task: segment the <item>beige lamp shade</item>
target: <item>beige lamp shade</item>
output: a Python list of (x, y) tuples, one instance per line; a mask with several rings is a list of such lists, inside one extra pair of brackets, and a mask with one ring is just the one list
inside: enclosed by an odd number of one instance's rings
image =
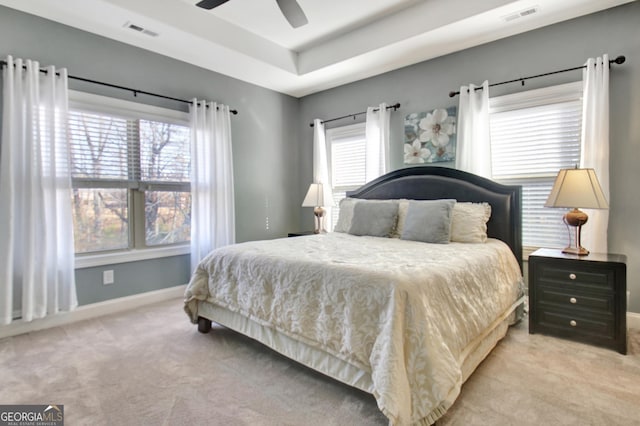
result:
[(301, 206), (304, 207), (316, 207), (329, 206), (333, 205), (333, 200), (329, 199), (326, 199), (325, 191), (322, 183), (312, 183), (310, 186)]
[(579, 169), (578, 167), (573, 169), (561, 169), (558, 174), (550, 194), (544, 206), (547, 207), (586, 208), (593, 209), (608, 209), (608, 203), (603, 192), (594, 170), (590, 168)]

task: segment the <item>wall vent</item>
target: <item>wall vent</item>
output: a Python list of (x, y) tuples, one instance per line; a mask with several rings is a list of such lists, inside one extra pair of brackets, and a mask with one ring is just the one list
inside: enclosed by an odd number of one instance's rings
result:
[(137, 32), (139, 32), (152, 37), (156, 37), (159, 35), (158, 33), (138, 25), (134, 24), (130, 22), (126, 22), (122, 27), (127, 28)]
[(538, 6), (534, 6), (508, 15), (502, 17), (502, 18), (505, 22), (509, 22), (517, 19), (537, 13), (539, 11), (539, 7)]

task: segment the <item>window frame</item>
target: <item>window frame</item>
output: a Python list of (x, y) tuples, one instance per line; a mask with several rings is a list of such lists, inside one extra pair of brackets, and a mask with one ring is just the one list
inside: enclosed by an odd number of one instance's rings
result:
[[(140, 184), (142, 190), (128, 190), (129, 216), (131, 221), (128, 232), (130, 240), (135, 245), (126, 248), (96, 252), (80, 253), (75, 253), (75, 265), (76, 269), (106, 265), (190, 254), (190, 242), (173, 243), (156, 246), (145, 244), (145, 217), (143, 213), (136, 213), (145, 210), (145, 190), (176, 190), (183, 192), (188, 191), (190, 184), (186, 183), (178, 185), (174, 183), (151, 182)], [(73, 90), (69, 90), (69, 110), (78, 109), (130, 119), (157, 121), (189, 127), (189, 114), (185, 112), (99, 95)], [(90, 184), (93, 179), (85, 179), (85, 183)]]
[[(582, 101), (582, 80), (569, 83), (561, 84), (538, 89), (534, 89), (522, 92), (489, 98), (489, 115), (491, 121), (491, 114), (548, 105), (555, 103), (569, 102), (578, 100)], [(504, 179), (500, 179), (492, 176), (492, 178), (498, 182), (506, 184), (520, 184), (516, 181), (531, 180), (532, 182), (542, 179), (555, 179), (555, 175), (551, 176), (542, 176), (538, 174), (529, 176), (516, 176)], [(540, 247), (530, 246), (523, 245), (523, 258), (526, 260), (530, 254)], [(582, 145), (579, 150), (583, 150)]]

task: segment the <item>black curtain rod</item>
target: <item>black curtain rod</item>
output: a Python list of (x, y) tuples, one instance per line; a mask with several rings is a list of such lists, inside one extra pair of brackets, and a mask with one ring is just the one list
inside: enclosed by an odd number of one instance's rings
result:
[[(366, 111), (362, 112), (360, 112), (334, 118), (321, 121), (322, 124), (342, 119), (352, 117), (356, 118), (355, 117), (359, 115), (366, 114)], [(393, 108), (395, 112), (401, 105), (400, 103), (395, 103), (397, 104), (387, 106), (386, 108), (389, 109)], [(310, 127), (314, 127), (314, 123), (310, 123)], [(379, 109), (375, 109), (376, 112)]]
[[(99, 81), (76, 76), (68, 75), (67, 77), (71, 79), (118, 89), (132, 92), (135, 98), (138, 94), (142, 94), (146, 95), (160, 98), (184, 103), (188, 104), (192, 104), (192, 101), (185, 100), (168, 96), (145, 91), (126, 87), (109, 83)], [(238, 111), (234, 109), (230, 110), (231, 114), (237, 115)], [(0, 66), (6, 66), (7, 62), (3, 60), (0, 62)], [(39, 69), (40, 72), (46, 74), (48, 71), (45, 69)], [(56, 75), (60, 75), (57, 72)]]
[[(582, 66), (576, 67), (555, 71), (532, 76), (519, 78), (517, 79), (490, 84), (489, 87), (490, 87), (517, 82), (521, 82), (524, 86), (524, 80), (532, 79), (551, 75), (561, 73), (582, 69), (586, 68), (586, 64)], [(616, 59), (609, 60), (609, 64), (613, 63), (617, 64), (621, 64), (625, 62), (626, 58), (622, 55), (615, 58)], [(449, 97), (453, 97), (459, 95), (460, 91), (449, 91)], [(482, 87), (476, 87), (475, 90), (482, 90)]]

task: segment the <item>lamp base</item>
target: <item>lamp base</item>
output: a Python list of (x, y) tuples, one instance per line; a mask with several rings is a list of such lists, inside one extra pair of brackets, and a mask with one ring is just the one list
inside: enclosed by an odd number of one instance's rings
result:
[(576, 255), (581, 256), (588, 255), (589, 251), (583, 247), (567, 247), (561, 251), (563, 252), (563, 253)]
[(314, 210), (315, 221), (316, 225), (314, 230), (314, 234), (326, 233), (326, 230), (324, 228), (324, 221), (325, 209), (321, 207), (315, 207)]
[(588, 215), (575, 207), (574, 209), (568, 212), (563, 216), (563, 220), (567, 227), (572, 226), (575, 230), (574, 245), (566, 247), (562, 252), (564, 253), (582, 256), (588, 255), (589, 251), (581, 246), (581, 228), (588, 220)]

